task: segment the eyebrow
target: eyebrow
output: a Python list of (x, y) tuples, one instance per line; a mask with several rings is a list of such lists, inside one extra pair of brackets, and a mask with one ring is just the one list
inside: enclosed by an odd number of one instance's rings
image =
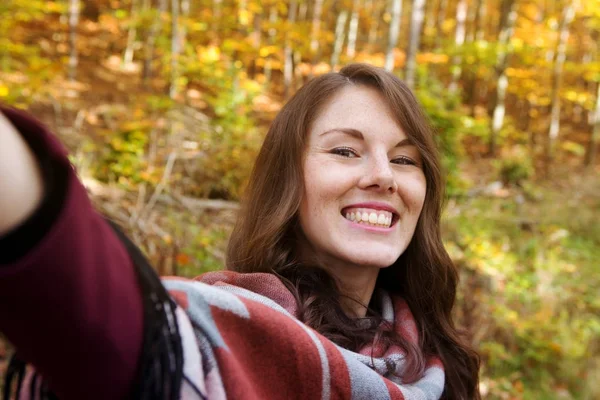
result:
[[(361, 131), (353, 128), (334, 128), (321, 133), (320, 132), (319, 136), (323, 136), (330, 133), (337, 132), (345, 134), (360, 140), (364, 140), (364, 136)], [(397, 143), (394, 147), (415, 146), (411, 139), (407, 137)]]

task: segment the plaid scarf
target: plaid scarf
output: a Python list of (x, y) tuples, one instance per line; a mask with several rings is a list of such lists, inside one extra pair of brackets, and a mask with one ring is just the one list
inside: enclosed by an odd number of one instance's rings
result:
[[(403, 383), (404, 353), (399, 347), (382, 348), (366, 346), (357, 353), (338, 346), (296, 319), (297, 305), (292, 294), (275, 275), (263, 273), (242, 274), (229, 271), (207, 273), (193, 280), (174, 278), (163, 279), (163, 283), (189, 320), (190, 329), (181, 328), (184, 350), (187, 357), (186, 348), (195, 349), (197, 365), (184, 367), (189, 386), (194, 390), (182, 390), (182, 399), (208, 398), (217, 400), (226, 399), (381, 399), (431, 400), (441, 398), (444, 386), (444, 373), (441, 361), (436, 358), (429, 358), (424, 376), (412, 384)], [(403, 299), (391, 297), (386, 292), (378, 292), (378, 298), (384, 319), (389, 322), (398, 333), (413, 343), (418, 343), (418, 329), (409, 308)], [(188, 343), (189, 338), (194, 339), (192, 344)]]

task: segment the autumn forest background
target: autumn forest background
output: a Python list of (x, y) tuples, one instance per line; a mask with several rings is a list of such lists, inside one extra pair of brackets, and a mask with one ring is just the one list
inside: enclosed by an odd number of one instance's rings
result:
[[(3, 0), (0, 4), (0, 102), (29, 110), (54, 130), (71, 151), (71, 157), (98, 208), (124, 225), (161, 273), (191, 276), (224, 266), (224, 251), (247, 177), (270, 122), (287, 98), (308, 79), (357, 60), (383, 66), (405, 80), (415, 91), (438, 134), (448, 178), (448, 196), (444, 219), (444, 239), (462, 277), (455, 318), (482, 356), (481, 391), (485, 399), (600, 399), (600, 213), (600, 168), (597, 154), (600, 136), (600, 0), (55, 0)], [(11, 346), (0, 342), (0, 376)]]

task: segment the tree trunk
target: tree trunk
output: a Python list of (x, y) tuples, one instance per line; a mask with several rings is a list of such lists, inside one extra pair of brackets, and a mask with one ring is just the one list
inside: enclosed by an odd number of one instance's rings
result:
[(171, 0), (171, 12), (172, 32), (171, 41), (171, 79), (169, 93), (170, 99), (175, 99), (178, 91), (177, 83), (179, 78), (179, 62), (180, 46), (179, 39), (180, 41), (179, 32), (179, 0)]
[(554, 54), (552, 78), (551, 99), (551, 118), (546, 150), (547, 169), (553, 157), (555, 143), (559, 133), (560, 125), (560, 113), (561, 109), (560, 100), (560, 91), (563, 67), (566, 57), (566, 50), (569, 33), (569, 26), (573, 19), (575, 14), (575, 9), (572, 3), (569, 2), (564, 8), (559, 27), (559, 37)]
[(370, 22), (370, 26), (368, 36), (367, 47), (370, 51), (374, 51), (374, 49), (381, 18), (381, 14), (385, 7), (382, 7), (381, 4), (385, 4), (384, 2), (374, 1), (376, 0), (371, 0), (371, 6), (366, 8), (370, 10), (373, 17)]
[[(298, 21), (301, 23), (308, 20), (308, 0), (301, 0), (299, 4), (298, 17)], [(294, 85), (296, 88), (304, 84), (304, 78), (303, 73), (301, 68), (295, 68), (295, 80)], [(302, 63), (302, 51), (298, 48), (296, 48), (293, 55), (294, 65), (297, 66)], [(312, 69), (311, 72), (312, 75)]]
[(190, 0), (181, 0), (181, 13), (184, 21), (181, 25), (180, 36), (181, 50), (183, 50), (184, 49), (187, 38), (187, 26), (186, 22), (190, 15)]
[(496, 67), (497, 85), (495, 98), (493, 104), (490, 138), (489, 143), (489, 155), (496, 155), (496, 145), (497, 137), (503, 125), (505, 113), (505, 100), (508, 81), (506, 74), (506, 69), (509, 55), (507, 47), (512, 36), (513, 30), (517, 15), (516, 8), (516, 0), (503, 0), (502, 5), (502, 12), (499, 27), (499, 39), (498, 37), (499, 50), (497, 54)]
[(483, 22), (487, 9), (486, 4), (486, 0), (476, 0), (474, 11), (473, 28), (472, 26), (471, 35), (469, 39), (471, 42), (483, 40), (484, 36)]
[(460, 53), (460, 48), (464, 45), (466, 33), (465, 25), (466, 27), (467, 7), (467, 0), (460, 0), (457, 6), (456, 18), (455, 47), (457, 52), (453, 58), (451, 70), (452, 72), (452, 79), (449, 87), (450, 93), (456, 93), (458, 86), (458, 81), (462, 73), (462, 57)]
[(592, 133), (586, 150), (585, 165), (587, 167), (593, 167), (595, 164), (597, 149), (598, 145), (600, 141), (600, 82), (598, 83), (597, 92), (596, 105), (594, 114), (593, 127)]
[(298, 21), (305, 21), (307, 20), (308, 10), (308, 0), (300, 0), (299, 8), (298, 13)]
[(262, 40), (262, 17), (263, 11), (261, 8), (260, 12), (253, 12), (252, 30), (249, 37), (251, 43), (255, 54), (257, 54), (257, 57), (253, 57), (249, 64), (247, 69), (248, 75), (253, 80), (258, 72), (258, 68), (257, 63), (259, 57)]
[(148, 35), (145, 47), (145, 57), (143, 71), (143, 77), (144, 81), (147, 85), (152, 76), (152, 64), (154, 57), (154, 48), (157, 37), (161, 30), (162, 26), (162, 15), (166, 12), (167, 8), (167, 0), (159, 0), (159, 5), (158, 14), (154, 20), (151, 26), (150, 31)]
[[(269, 22), (270, 26), (268, 30), (269, 44), (271, 46), (275, 46), (275, 38), (276, 32), (275, 25), (277, 21), (278, 17), (277, 9), (276, 5), (272, 5), (270, 9), (269, 16)], [(272, 67), (272, 61), (273, 55), (269, 54), (265, 63), (265, 72), (264, 70), (265, 78), (265, 83), (268, 85), (271, 79)]]
[(414, 0), (413, 2), (411, 15), (410, 32), (409, 43), (406, 60), (405, 69), (405, 80), (410, 89), (414, 88), (416, 73), (416, 57), (419, 49), (421, 34), (421, 30), (424, 18), (425, 4), (425, 0)]
[(335, 68), (339, 61), (339, 57), (342, 49), (345, 36), (345, 27), (347, 19), (348, 14), (347, 10), (341, 10), (337, 18), (335, 32), (335, 38), (334, 47), (331, 58), (330, 64), (332, 70)]
[(79, 20), (80, 9), (80, 5), (79, 0), (69, 0), (69, 38), (70, 52), (68, 64), (69, 69), (68, 76), (70, 81), (75, 79), (78, 63), (77, 40), (78, 36), (77, 31)]
[(397, 44), (400, 28), (402, 8), (402, 0), (393, 0), (392, 7), (392, 17), (389, 30), (388, 48), (387, 49), (385, 63), (385, 69), (389, 71), (393, 71), (395, 63), (394, 54), (394, 50)]
[[(478, 92), (479, 89), (478, 82), (479, 77), (477, 72), (479, 67), (480, 62), (479, 51), (477, 51), (475, 55), (475, 60), (471, 68), (470, 81), (468, 87), (468, 99), (471, 111), (471, 116), (475, 116), (475, 108), (478, 102), (479, 97)], [(478, 43), (485, 39), (485, 32), (483, 28), (483, 22), (487, 10), (486, 7), (486, 0), (477, 0), (475, 8), (475, 17), (473, 29), (473, 40)]]
[(444, 36), (443, 27), (446, 18), (446, 14), (448, 5), (448, 0), (440, 0), (438, 9), (437, 20), (436, 43), (435, 47), (438, 49), (441, 47), (442, 40)]
[(99, 6), (95, 0), (85, 0), (83, 1), (84, 7), (81, 13), (82, 17), (94, 22), (98, 22), (100, 14), (100, 10)]
[(128, 35), (126, 48), (124, 53), (122, 66), (125, 67), (131, 64), (133, 60), (134, 52), (134, 47), (135, 41), (137, 34), (137, 19), (136, 15), (139, 2), (138, 0), (132, 0), (130, 15), (131, 24), (128, 30)]
[(222, 1), (224, 0), (213, 0), (212, 24), (211, 29), (213, 33), (217, 36), (218, 29), (220, 25), (220, 21), (222, 16)]
[(310, 49), (313, 56), (316, 54), (319, 48), (319, 41), (321, 20), (322, 12), (323, 0), (315, 0), (313, 14), (311, 34)]
[(296, 16), (298, 5), (298, 0), (291, 0), (288, 13), (288, 21), (289, 25), (286, 34), (286, 38), (284, 52), (284, 98), (288, 98), (292, 84), (294, 73), (293, 51), (292, 44), (290, 37), (290, 32), (295, 28), (296, 20)]
[(430, 0), (427, 4), (427, 8), (426, 12), (425, 23), (424, 31), (427, 32), (432, 32), (434, 29), (436, 25), (436, 12), (437, 4), (440, 0)]
[(349, 59), (353, 59), (355, 55), (358, 32), (360, 0), (354, 0), (353, 5), (352, 15), (350, 21), (349, 29), (348, 34), (348, 42), (346, 50), (346, 54)]

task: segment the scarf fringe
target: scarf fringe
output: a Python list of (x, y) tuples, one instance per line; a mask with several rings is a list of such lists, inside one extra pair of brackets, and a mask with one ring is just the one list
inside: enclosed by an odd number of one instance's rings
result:
[[(123, 233), (117, 224), (107, 219), (107, 221), (127, 250), (135, 267), (143, 298), (144, 318), (144, 326), (142, 352), (131, 398), (138, 400), (179, 400), (183, 378), (183, 347), (176, 314), (176, 304), (171, 298), (160, 279), (138, 247)], [(22, 400), (21, 395), (27, 372), (27, 364), (15, 354), (11, 359), (6, 373), (3, 397), (6, 400)], [(29, 400), (58, 400), (57, 396), (48, 388), (47, 382), (36, 372), (32, 372), (29, 394)]]
[(15, 385), (16, 394), (15, 398), (18, 399), (19, 398), (25, 376), (26, 367), (26, 363), (22, 361), (15, 355), (13, 355), (10, 360), (8, 367), (6, 371), (3, 393), (3, 398), (6, 400), (11, 400), (12, 392)]

